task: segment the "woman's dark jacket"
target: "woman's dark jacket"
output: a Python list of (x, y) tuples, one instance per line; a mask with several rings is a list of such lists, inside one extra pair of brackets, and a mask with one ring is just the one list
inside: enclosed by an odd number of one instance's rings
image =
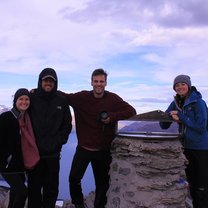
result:
[(1, 173), (10, 172), (22, 172), (25, 170), (24, 167), (22, 154), (21, 145), (21, 138), (19, 125), (16, 112), (12, 111), (8, 111), (3, 113), (0, 115), (0, 169)]

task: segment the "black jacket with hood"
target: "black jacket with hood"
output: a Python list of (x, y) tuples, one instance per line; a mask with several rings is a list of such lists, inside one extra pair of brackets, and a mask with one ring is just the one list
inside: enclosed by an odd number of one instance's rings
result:
[[(31, 103), (30, 114), (33, 127), (36, 138), (36, 141), (39, 151), (41, 157), (47, 157), (59, 155), (63, 144), (67, 142), (70, 131), (71, 133), (72, 126), (71, 122), (72, 120), (71, 113), (68, 105), (65, 99), (61, 94), (57, 92), (58, 81), (56, 73), (52, 68), (46, 68), (40, 73), (38, 83), (38, 87), (31, 95)], [(42, 89), (42, 78), (48, 75), (53, 77), (56, 79), (54, 88), (51, 92), (47, 92)]]

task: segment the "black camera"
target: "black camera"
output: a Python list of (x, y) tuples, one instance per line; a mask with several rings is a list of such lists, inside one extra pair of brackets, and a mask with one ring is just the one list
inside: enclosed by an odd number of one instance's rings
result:
[(99, 113), (97, 119), (98, 121), (102, 122), (103, 119), (107, 119), (109, 116), (107, 112), (105, 111), (103, 111)]

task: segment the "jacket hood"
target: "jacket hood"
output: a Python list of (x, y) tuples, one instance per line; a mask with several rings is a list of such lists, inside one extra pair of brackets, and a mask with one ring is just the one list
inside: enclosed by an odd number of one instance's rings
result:
[(190, 98), (191, 96), (193, 100), (194, 99), (202, 98), (202, 94), (197, 90), (195, 86), (192, 86), (191, 89), (191, 93)]
[(190, 95), (189, 96), (185, 102), (185, 106), (186, 105), (190, 103), (195, 102), (199, 99), (202, 99), (202, 97), (201, 93), (197, 90), (195, 86), (192, 86), (190, 91)]
[[(39, 75), (38, 84), (38, 93), (39, 93), (44, 96), (51, 96), (57, 92), (58, 82), (57, 74), (56, 73), (54, 69), (50, 68), (47, 68), (43, 69)], [(42, 79), (45, 77), (50, 77), (54, 80), (55, 84), (54, 89), (50, 92), (45, 92), (42, 88)]]

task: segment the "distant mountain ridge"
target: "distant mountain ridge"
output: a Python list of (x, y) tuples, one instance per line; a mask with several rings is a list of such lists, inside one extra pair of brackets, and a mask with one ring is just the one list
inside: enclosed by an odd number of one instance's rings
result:
[(6, 111), (10, 110), (10, 108), (9, 108), (4, 105), (0, 105), (0, 114)]

